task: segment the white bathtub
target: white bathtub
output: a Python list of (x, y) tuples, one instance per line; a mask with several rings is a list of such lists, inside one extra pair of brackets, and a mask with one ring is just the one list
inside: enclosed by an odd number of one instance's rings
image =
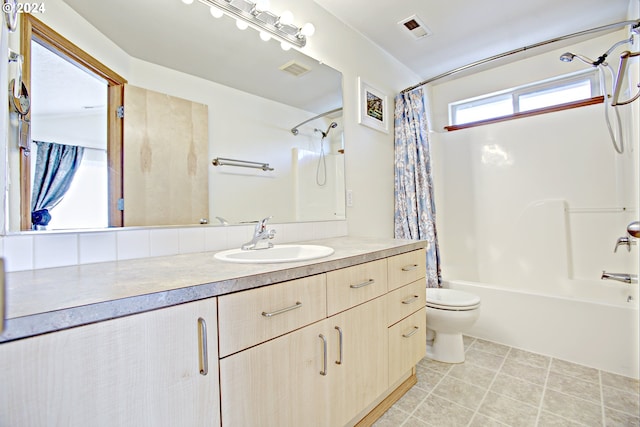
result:
[(468, 335), (611, 372), (635, 378), (639, 378), (639, 333), (638, 286), (606, 281), (567, 281), (558, 287), (559, 295), (555, 296), (510, 289), (500, 286), (460, 280), (453, 280), (443, 283), (444, 287), (476, 293), (481, 299), (480, 317)]

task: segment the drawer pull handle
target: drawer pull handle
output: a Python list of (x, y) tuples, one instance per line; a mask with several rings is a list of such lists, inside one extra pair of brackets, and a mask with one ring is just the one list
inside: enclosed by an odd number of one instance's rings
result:
[(418, 295), (414, 295), (411, 297), (407, 298), (407, 299), (402, 301), (402, 304), (409, 304), (413, 303), (419, 299), (419, 297)]
[(326, 339), (323, 334), (319, 334), (319, 338), (323, 341), (323, 370), (320, 371), (320, 375), (325, 376), (327, 375), (327, 343)]
[(412, 330), (408, 333), (401, 335), (405, 338), (408, 338), (415, 334), (419, 329), (419, 327), (418, 326), (414, 326)]
[(207, 330), (206, 321), (202, 318), (198, 318), (198, 330), (199, 354), (199, 371), (201, 375), (206, 376), (208, 373), (208, 359), (207, 336)]
[(408, 272), (409, 271), (415, 270), (418, 266), (418, 264), (412, 264), (414, 265), (409, 265), (402, 267), (402, 271)]
[(343, 360), (343, 333), (342, 329), (338, 326), (335, 326), (335, 328), (338, 332), (339, 336), (339, 360), (335, 362), (337, 365), (341, 365)]
[(355, 289), (361, 288), (372, 284), (376, 282), (375, 281), (374, 279), (370, 279), (367, 281), (363, 282), (359, 284), (356, 284), (350, 285), (350, 288)]
[(266, 317), (270, 317), (290, 311), (301, 307), (303, 303), (299, 302), (296, 302), (295, 305), (278, 310), (271, 312), (262, 312), (262, 316)]

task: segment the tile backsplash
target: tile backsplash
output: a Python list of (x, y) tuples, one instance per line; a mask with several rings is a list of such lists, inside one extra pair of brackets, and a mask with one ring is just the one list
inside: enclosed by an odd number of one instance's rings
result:
[[(11, 235), (0, 236), (0, 256), (5, 258), (6, 270), (10, 272), (102, 262), (210, 251), (216, 251), (238, 247), (252, 238), (254, 228), (253, 224), (223, 227), (219, 226), (165, 227), (110, 229), (81, 232), (29, 232)], [(348, 234), (346, 221), (315, 222), (275, 224), (269, 226), (277, 231), (274, 243), (279, 244), (344, 236)]]

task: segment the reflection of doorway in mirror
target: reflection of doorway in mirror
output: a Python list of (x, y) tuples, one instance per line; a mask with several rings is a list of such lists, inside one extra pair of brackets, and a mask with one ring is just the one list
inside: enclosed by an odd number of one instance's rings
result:
[[(81, 228), (103, 228), (108, 226), (107, 140), (107, 83), (90, 71), (74, 64), (49, 50), (36, 41), (31, 42), (31, 74), (33, 98), (31, 116), (32, 127), (31, 134), (33, 141), (44, 141), (65, 145), (83, 147), (83, 155), (69, 188), (59, 203), (49, 209), (51, 219), (46, 228), (51, 230)], [(37, 145), (33, 144), (31, 158), (31, 189), (39, 187), (34, 181), (37, 157)]]
[[(78, 161), (80, 154), (74, 154), (71, 164), (80, 163), (76, 176), (67, 174), (67, 182), (72, 182), (69, 191), (58, 205), (44, 208), (57, 211), (46, 229), (122, 227), (122, 133), (123, 115), (118, 114), (123, 103), (123, 91), (125, 79), (30, 14), (20, 14), (20, 54), (24, 57), (22, 79), (31, 97), (32, 107), (24, 119), (31, 124), (31, 134), (24, 146), (17, 143), (15, 128), (9, 132), (10, 162), (19, 167), (19, 172), (11, 181), (20, 184), (9, 185), (9, 230), (16, 230), (19, 222), (21, 231), (33, 229), (33, 217), (47, 219), (46, 210), (32, 216), (32, 170), (37, 157), (37, 145), (60, 154), (47, 157), (54, 159), (82, 151), (82, 160)], [(42, 198), (37, 204), (42, 206)]]

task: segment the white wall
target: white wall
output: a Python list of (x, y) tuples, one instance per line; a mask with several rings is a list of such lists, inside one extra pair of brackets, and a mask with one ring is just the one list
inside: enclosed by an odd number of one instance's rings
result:
[[(629, 36), (625, 31), (615, 33), (547, 53), (432, 87), (431, 102), (437, 132), (432, 134), (439, 234), (444, 278), (470, 280), (551, 292), (565, 279), (599, 279), (602, 270), (632, 273), (638, 272), (638, 247), (634, 246), (629, 253), (624, 246), (612, 253), (617, 238), (625, 235), (627, 223), (637, 219), (638, 211), (638, 113), (630, 106), (620, 108), (625, 129), (626, 151), (622, 156), (614, 152), (606, 128), (602, 104), (450, 132), (439, 131), (446, 123), (446, 106), (450, 102), (575, 71), (581, 65), (561, 63), (558, 59), (563, 52), (570, 51), (596, 57), (616, 42)], [(610, 62), (617, 69), (616, 58), (622, 47), (611, 56)]]
[(75, 145), (99, 149), (106, 150), (107, 146), (107, 134), (106, 111), (103, 110), (99, 111), (94, 111), (83, 114), (78, 114), (44, 115), (32, 118), (31, 136), (33, 140), (52, 142), (60, 142), (69, 145)]

